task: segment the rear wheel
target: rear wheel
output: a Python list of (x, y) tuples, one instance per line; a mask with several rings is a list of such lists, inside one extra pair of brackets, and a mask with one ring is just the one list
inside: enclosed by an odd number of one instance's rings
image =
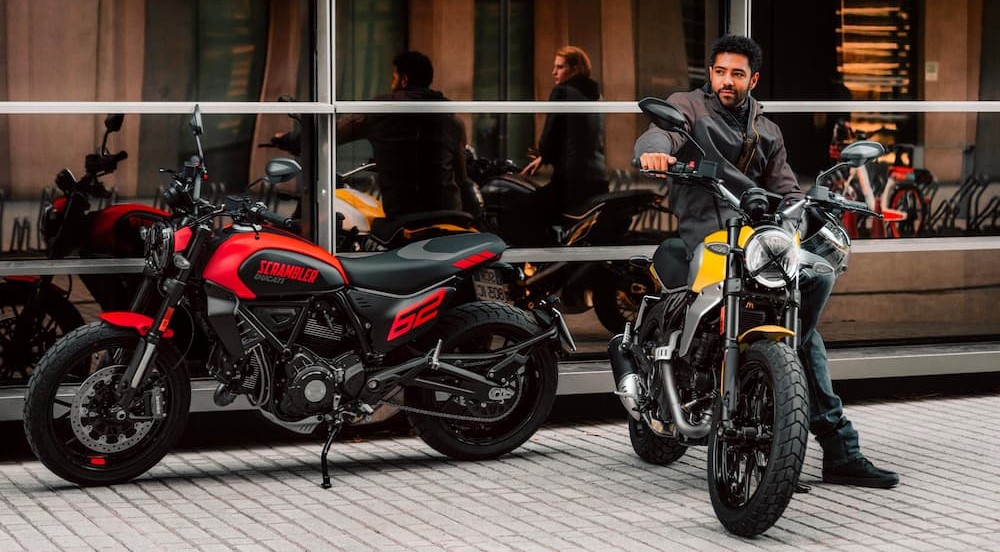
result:
[[(675, 438), (657, 434), (649, 427), (645, 419), (637, 420), (628, 416), (630, 442), (636, 454), (644, 461), (658, 465), (667, 465), (681, 458), (686, 452), (688, 447), (682, 444)], [(667, 332), (660, 327), (668, 302), (660, 300), (649, 312), (644, 318), (645, 320), (639, 334), (641, 342), (646, 344), (651, 342), (657, 344), (665, 343), (667, 339)]]
[[(627, 322), (634, 322), (644, 295), (655, 294), (660, 287), (648, 269), (634, 265), (628, 261), (622, 262), (606, 263), (604, 273), (597, 280), (592, 290), (595, 313), (602, 325), (613, 334), (620, 333)], [(631, 245), (658, 245), (673, 235), (660, 231), (639, 231), (627, 233), (622, 242)]]
[(24, 423), (27, 440), (38, 459), (58, 476), (81, 485), (106, 485), (127, 481), (149, 470), (171, 449), (184, 428), (190, 404), (190, 384), (186, 367), (171, 346), (160, 344), (147, 373), (146, 382), (127, 409), (126, 419), (118, 420), (111, 413), (117, 398), (115, 390), (141, 338), (135, 330), (110, 326), (101, 322), (94, 322), (70, 332), (45, 354), (30, 380), (24, 408)]
[(720, 422), (721, 401), (717, 405), (709, 445), (707, 473), (711, 500), (717, 516), (728, 531), (746, 537), (757, 535), (767, 530), (779, 519), (794, 493), (805, 455), (808, 435), (808, 400), (803, 369), (796, 355), (786, 344), (762, 339), (742, 352), (738, 376), (738, 400), (735, 411), (730, 413), (732, 426), (728, 428)]
[[(422, 439), (434, 449), (452, 458), (473, 460), (497, 457), (511, 451), (529, 439), (548, 416), (554, 402), (558, 375), (555, 356), (550, 348), (542, 346), (529, 355), (526, 364), (516, 372), (513, 396), (502, 401), (488, 402), (471, 401), (459, 395), (417, 387), (406, 388), (406, 403), (409, 407), (450, 415), (450, 419), (428, 414), (408, 412), (411, 422)], [(462, 305), (448, 313), (435, 330), (433, 340), (442, 339), (442, 352), (461, 353), (480, 353), (503, 349), (540, 333), (540, 328), (525, 312), (502, 303), (490, 302), (476, 302)], [(482, 375), (495, 363), (467, 362), (462, 367)], [(461, 385), (461, 380), (439, 376), (438, 383)]]
[(17, 331), (18, 317), (33, 315), (25, 312), (26, 302), (35, 291), (36, 283), (16, 281), (7, 281), (0, 284), (0, 384), (26, 384), (34, 366), (42, 356), (59, 338), (73, 329), (83, 325), (83, 319), (72, 303), (63, 295), (49, 288), (42, 288), (37, 308), (39, 312), (26, 335), (19, 335)]

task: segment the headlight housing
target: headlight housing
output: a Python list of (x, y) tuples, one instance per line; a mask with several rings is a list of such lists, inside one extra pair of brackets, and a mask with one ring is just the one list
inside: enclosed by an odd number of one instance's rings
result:
[(157, 221), (145, 230), (145, 262), (154, 272), (159, 273), (167, 266), (174, 250), (174, 232), (171, 226), (163, 222)]
[(778, 228), (767, 228), (759, 230), (752, 235), (744, 248), (746, 268), (749, 274), (760, 284), (769, 288), (778, 288), (786, 286), (788, 282), (796, 279), (798, 274), (800, 257), (800, 249), (798, 245), (790, 234)]

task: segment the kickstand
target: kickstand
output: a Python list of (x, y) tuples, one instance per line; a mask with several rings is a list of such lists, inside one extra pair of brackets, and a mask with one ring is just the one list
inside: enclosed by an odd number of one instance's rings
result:
[(332, 486), (329, 474), (328, 463), (328, 454), (332, 444), (341, 429), (343, 424), (342, 420), (339, 417), (334, 420), (327, 419), (329, 429), (327, 438), (321, 454), (321, 464), (322, 480), (321, 487), (325, 489), (331, 488)]
[(808, 493), (812, 490), (811, 486), (801, 483), (797, 483), (794, 490), (794, 493), (799, 494), (803, 494)]

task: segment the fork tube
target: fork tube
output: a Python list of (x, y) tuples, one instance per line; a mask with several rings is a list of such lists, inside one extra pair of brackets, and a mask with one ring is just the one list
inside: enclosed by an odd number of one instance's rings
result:
[(739, 236), (743, 221), (737, 217), (727, 221), (729, 252), (727, 256), (726, 275), (723, 292), (725, 299), (724, 330), (724, 353), (722, 387), (722, 416), (720, 421), (725, 422), (730, 419), (730, 413), (735, 410), (737, 403), (737, 373), (739, 365), (739, 345), (738, 341), (740, 322), (740, 297), (742, 292), (743, 264), (743, 252), (739, 247)]
[(126, 418), (126, 411), (142, 384), (148, 368), (154, 357), (157, 347), (165, 332), (176, 307), (184, 293), (190, 274), (199, 261), (202, 245), (212, 230), (202, 225), (196, 228), (188, 249), (189, 255), (189, 268), (179, 270), (175, 277), (163, 280), (166, 297), (161, 303), (152, 319), (152, 326), (139, 342), (138, 347), (131, 359), (129, 365), (118, 386), (119, 397), (114, 409), (116, 417), (120, 420)]
[(799, 315), (800, 295), (800, 291), (798, 287), (798, 279), (796, 279), (794, 289), (790, 290), (792, 298), (785, 312), (784, 321), (786, 328), (790, 329), (793, 333), (786, 341), (793, 351), (797, 351), (801, 342), (802, 336), (800, 335), (801, 329), (801, 321)]

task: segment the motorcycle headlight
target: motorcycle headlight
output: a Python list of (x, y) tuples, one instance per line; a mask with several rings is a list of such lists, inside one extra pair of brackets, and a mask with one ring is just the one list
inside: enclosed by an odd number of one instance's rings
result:
[(169, 225), (162, 222), (157, 222), (145, 229), (145, 262), (153, 271), (159, 273), (167, 266), (174, 249), (173, 243), (174, 239), (173, 230)]
[(786, 286), (789, 280), (793, 280), (797, 277), (799, 265), (800, 251), (798, 246), (791, 235), (777, 228), (759, 230), (751, 236), (745, 248), (745, 262), (747, 271), (758, 283), (769, 288), (777, 288)]

